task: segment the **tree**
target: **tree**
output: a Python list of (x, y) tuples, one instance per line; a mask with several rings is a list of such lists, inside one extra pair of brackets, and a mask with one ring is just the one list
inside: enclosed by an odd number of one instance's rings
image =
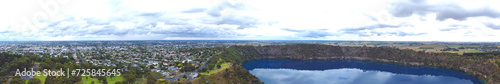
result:
[(43, 62), (39, 64), (41, 67), (41, 68), (46, 69), (51, 69), (52, 68), (52, 64), (51, 66), (50, 64), (46, 62)]
[(72, 84), (73, 83), (70, 78), (65, 78), (64, 81), (65, 84)]
[(176, 66), (181, 67), (183, 66), (182, 63), (180, 63)]
[(100, 82), (106, 79), (106, 77), (102, 76), (98, 76), (100, 77), (97, 77), (99, 82)]
[(127, 81), (122, 81), (122, 84), (129, 84), (129, 82)]
[(18, 76), (14, 77), (10, 82), (12, 84), (22, 84), (26, 83), (26, 80), (21, 78)]
[(196, 69), (194, 65), (193, 67), (193, 65), (189, 63), (182, 68), (181, 69), (180, 71), (187, 72), (194, 71)]
[(170, 82), (165, 80), (166, 79), (159, 79), (153, 84), (170, 84)]
[(61, 84), (65, 81), (64, 80), (63, 78), (65, 77), (58, 77), (54, 79), (56, 80), (52, 83), (57, 84)]
[[(80, 76), (70, 76), (71, 81), (74, 83), (78, 82), (82, 80), (82, 77)], [(87, 77), (87, 79), (88, 79), (88, 78)]]
[(187, 78), (187, 76), (185, 75), (183, 75), (183, 78)]
[(124, 74), (124, 76), (127, 82), (130, 83), (134, 83), (136, 80), (136, 75), (133, 73), (126, 73), (128, 74)]
[(41, 80), (40, 80), (37, 78), (32, 78), (31, 80), (30, 78), (28, 84), (41, 84)]
[(103, 84), (108, 84), (106, 77), (102, 76), (105, 78), (101, 81), (103, 81)]
[(145, 75), (147, 80), (147, 84), (154, 84), (157, 80), (158, 79), (162, 78), (162, 77), (161, 73), (157, 72), (147, 72)]
[(154, 68), (154, 65), (150, 65), (149, 68), (152, 68), (150, 69)]
[(207, 72), (208, 71), (207, 68), (203, 68), (202, 71), (203, 72)]
[(55, 77), (53, 76), (47, 76), (45, 80), (44, 84), (56, 84), (54, 83), (55, 81)]

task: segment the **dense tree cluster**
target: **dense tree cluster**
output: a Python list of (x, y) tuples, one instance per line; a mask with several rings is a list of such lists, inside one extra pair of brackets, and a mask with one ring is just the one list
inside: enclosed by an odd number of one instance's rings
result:
[(34, 62), (39, 59), (41, 59), (38, 57), (33, 55), (29, 55), (21, 56), (23, 55), (11, 54), (6, 52), (2, 52), (0, 55), (0, 76), (13, 75), (17, 69), (20, 69), (29, 68), (34, 65)]
[(28, 84), (41, 84), (41, 80), (40, 80), (37, 78), (32, 78), (31, 80), (30, 78)]
[(158, 81), (157, 80), (162, 78), (162, 77), (161, 73), (157, 72), (147, 72), (145, 75), (145, 76), (147, 80), (147, 82), (145, 83), (150, 84), (154, 84)]
[(20, 76), (15, 76), (10, 82), (10, 83), (15, 84), (23, 84), (27, 81), (26, 80), (19, 77)]
[[(26, 56), (15, 54), (11, 54), (7, 52), (3, 52), (1, 53), (0, 54), (0, 83), (5, 82), (6, 82), (9, 77), (14, 75), (16, 70), (19, 69), (29, 68), (33, 66), (35, 61), (40, 59), (40, 57), (38, 57), (32, 54), (24, 55)], [(26, 81), (26, 80), (18, 78), (13, 78), (17, 80), (14, 82)]]
[(439, 50), (442, 51), (460, 51), (458, 49), (454, 48), (448, 48), (450, 47), (443, 49)]
[(195, 66), (194, 66), (190, 63), (186, 63), (186, 65), (182, 66), (184, 67), (179, 70), (182, 72), (187, 72), (194, 71), (196, 69)]
[(142, 72), (144, 71), (140, 70), (140, 68), (131, 67), (126, 71), (122, 72), (123, 75), (122, 75), (125, 80), (120, 83), (125, 84), (131, 84), (135, 83), (135, 80), (136, 82), (138, 78), (142, 78), (142, 75), (146, 74), (148, 72)]

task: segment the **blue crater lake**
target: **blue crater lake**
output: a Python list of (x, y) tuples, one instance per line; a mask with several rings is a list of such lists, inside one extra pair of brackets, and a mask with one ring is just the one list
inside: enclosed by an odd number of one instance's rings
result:
[(482, 84), (481, 80), (474, 77), (463, 72), (449, 69), (437, 68), (430, 67), (410, 66), (399, 65), (395, 64), (348, 60), (273, 60), (266, 59), (264, 60), (256, 60), (243, 63), (243, 67), (262, 81), (267, 84)]

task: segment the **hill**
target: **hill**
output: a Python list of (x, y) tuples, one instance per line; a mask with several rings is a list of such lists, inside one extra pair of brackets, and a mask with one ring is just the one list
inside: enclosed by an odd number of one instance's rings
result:
[(212, 74), (208, 76), (202, 76), (193, 80), (191, 83), (196, 84), (203, 84), (207, 83), (212, 84), (257, 84), (261, 83), (258, 78), (250, 73), (245, 69), (239, 65), (230, 65), (230, 67), (226, 69), (216, 73)]

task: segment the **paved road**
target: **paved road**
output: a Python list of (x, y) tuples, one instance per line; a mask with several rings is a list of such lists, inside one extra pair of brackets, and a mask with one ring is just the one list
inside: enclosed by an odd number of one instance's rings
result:
[[(205, 66), (209, 59), (210, 61), (210, 58), (209, 58), (207, 58), (207, 61), (203, 62), (202, 65), (203, 66), (201, 66), (197, 69), (194, 70), (196, 71), (189, 72), (188, 76), (189, 75), (192, 74), (197, 73), (197, 70), (205, 68)], [(188, 77), (187, 83), (188, 82), (194, 77)], [(200, 75), (199, 73), (198, 75)]]

